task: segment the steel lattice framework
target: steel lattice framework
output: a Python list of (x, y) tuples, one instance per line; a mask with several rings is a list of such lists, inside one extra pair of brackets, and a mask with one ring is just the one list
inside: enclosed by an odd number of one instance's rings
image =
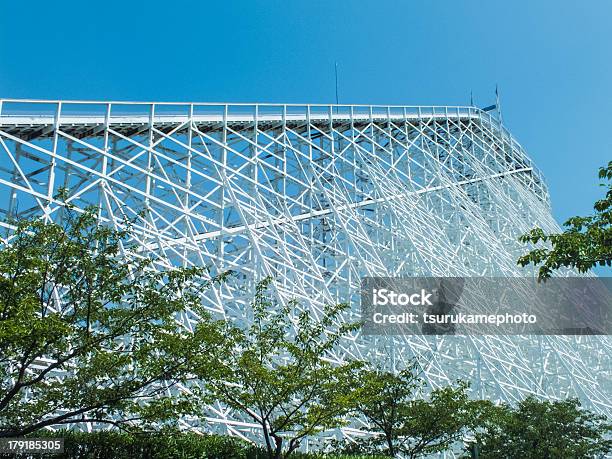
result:
[[(548, 231), (557, 230), (543, 178), (519, 144), (495, 116), (474, 107), (416, 107), (388, 106), (197, 104), (0, 100), (0, 221), (10, 238), (11, 219), (37, 216), (55, 220), (61, 203), (55, 197), (60, 186), (69, 189), (68, 201), (78, 208), (97, 205), (102, 221), (120, 227), (125, 217), (136, 220), (135, 237), (143, 253), (154, 258), (159, 268), (197, 264), (211, 266), (211, 274), (232, 268), (239, 275), (202, 299), (210, 310), (233, 320), (244, 320), (243, 308), (258, 278), (274, 275), (277, 300), (297, 299), (316, 316), (326, 302), (357, 301), (362, 276), (525, 276), (515, 262), (524, 251), (516, 237), (537, 225)], [(364, 337), (357, 334), (330, 357), (340, 362), (352, 358), (389, 359), (397, 366), (416, 355), (431, 386), (436, 387), (459, 378), (469, 379), (477, 396), (513, 401), (532, 393), (549, 398), (577, 396), (597, 411), (611, 411), (611, 346), (608, 337), (496, 336), (439, 336)], [(241, 436), (252, 427), (221, 406), (211, 406), (210, 419)], [(181, 319), (188, 328), (198, 319), (187, 310)]]

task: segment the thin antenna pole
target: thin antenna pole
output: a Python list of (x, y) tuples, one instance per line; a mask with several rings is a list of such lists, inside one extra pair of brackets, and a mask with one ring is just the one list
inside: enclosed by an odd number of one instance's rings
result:
[(474, 106), (473, 93), (474, 92), (470, 91), (470, 106)]
[(340, 104), (339, 103), (338, 81), (338, 64), (336, 60), (335, 65), (335, 87), (336, 101), (336, 105)]
[(496, 84), (495, 92), (496, 98), (496, 105), (498, 116), (500, 122), (503, 122), (502, 113), (501, 107), (499, 94), (498, 85)]

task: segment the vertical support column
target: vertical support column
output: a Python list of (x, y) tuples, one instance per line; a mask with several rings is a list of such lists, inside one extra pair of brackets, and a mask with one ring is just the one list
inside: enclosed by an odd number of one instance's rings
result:
[(154, 135), (153, 134), (154, 119), (155, 113), (155, 104), (150, 104), (149, 123), (148, 145), (147, 158), (147, 172), (145, 188), (145, 209), (150, 219), (150, 200), (152, 185), (152, 152)]
[[(376, 148), (375, 135), (373, 113), (373, 108), (370, 104), (369, 109), (369, 128), (370, 136), (369, 141), (370, 141), (372, 157), (368, 159), (372, 163), (377, 162), (376, 152)], [(369, 176), (369, 183), (370, 189), (367, 191), (370, 191), (377, 186), (376, 184), (377, 178), (373, 176)], [(376, 240), (380, 241), (381, 234), (380, 233), (380, 223), (376, 229)]]
[(283, 137), (282, 135), (283, 141), (283, 154), (282, 159), (283, 163), (282, 172), (283, 170), (282, 183), (282, 195), (286, 196), (287, 167), (287, 149), (286, 145), (287, 141), (287, 126), (286, 122), (287, 106), (283, 105), (282, 123)]
[(220, 230), (219, 235), (219, 241), (217, 251), (218, 258), (221, 262), (224, 260), (225, 220), (224, 222), (225, 214), (225, 195), (226, 179), (223, 177), (227, 177), (226, 171), (227, 169), (227, 128), (228, 106), (226, 103), (223, 108), (222, 123), (223, 121), (222, 132), (222, 139), (221, 156), (220, 160), (221, 164), (220, 176), (218, 178), (220, 182), (220, 197), (219, 220), (219, 226)]
[[(259, 107), (258, 105), (255, 106), (254, 125), (253, 131), (254, 141), (254, 145), (252, 149), (253, 153), (253, 160), (252, 165), (250, 168), (252, 171), (252, 177), (254, 182), (252, 191), (252, 195), (255, 196), (258, 191), (259, 183), (258, 179), (259, 175), (258, 170), (258, 135), (259, 123), (258, 125), (259, 117)], [(255, 276), (254, 280), (259, 282), (258, 274), (259, 276), (259, 271), (256, 264), (256, 257), (252, 257), (252, 264), (253, 272)], [(244, 222), (248, 225), (250, 222)], [(245, 217), (246, 220), (246, 214)], [(263, 263), (263, 257), (262, 260)]]
[(392, 166), (394, 164), (395, 154), (393, 142), (392, 130), (391, 123), (391, 115), (390, 108), (391, 107), (387, 106), (387, 134), (389, 138), (389, 144), (391, 152), (391, 162)]
[[(358, 180), (359, 171), (357, 162), (358, 150), (355, 140), (354, 110), (355, 108), (351, 105), (350, 110), (351, 149), (352, 150), (353, 162), (353, 176), (354, 198), (355, 202), (362, 200), (364, 195), (360, 186), (360, 175)], [(350, 266), (347, 270), (347, 277), (349, 288), (352, 288), (353, 283), (360, 283), (360, 278), (354, 279), (353, 270)], [(350, 249), (350, 244), (347, 237), (345, 240), (345, 253), (348, 254)]]
[[(395, 151), (394, 140), (392, 130), (391, 115), (391, 111), (389, 106), (387, 106), (387, 132), (389, 143), (388, 143), (390, 151), (390, 162), (392, 169), (395, 169), (395, 158), (396, 156)], [(390, 237), (389, 245), (389, 249), (390, 253), (395, 254), (395, 238), (393, 234)], [(377, 215), (378, 228), (384, 227), (384, 223), (383, 218)], [(391, 220), (391, 225), (396, 225), (395, 216), (391, 212), (389, 216)], [(394, 254), (392, 263), (395, 264), (397, 261)], [(379, 234), (378, 240), (380, 241), (383, 234)]]
[(50, 221), (50, 212), (51, 204), (53, 201), (53, 194), (54, 190), (57, 160), (57, 150), (59, 138), (58, 129), (59, 131), (61, 112), (62, 102), (57, 102), (57, 106), (54, 121), (54, 130), (52, 148), (52, 154), (49, 173), (47, 196), (47, 204), (44, 209), (46, 221)]
[[(308, 207), (311, 211), (315, 210), (314, 191), (314, 173), (313, 154), (312, 143), (311, 120), (311, 105), (306, 105), (306, 116), (307, 130), (306, 134), (308, 143), (307, 142), (308, 154), (308, 166), (303, 169), (311, 175), (306, 177), (308, 188)], [(314, 218), (309, 218), (309, 238), (311, 250), (315, 250), (314, 228), (315, 220)], [(315, 253), (312, 257), (316, 257)]]
[[(446, 126), (446, 132), (442, 134), (442, 137), (440, 141), (445, 143), (443, 149), (446, 155), (443, 161), (438, 156), (440, 163), (447, 162), (447, 170), (450, 165), (451, 172), (446, 172), (442, 166), (440, 168), (440, 184), (442, 184), (442, 177), (444, 176), (446, 180), (450, 174), (452, 180), (456, 180), (456, 172), (452, 167), (452, 159), (451, 157), (453, 154), (451, 150), (451, 123), (449, 117), (448, 106), (444, 106), (444, 125), (441, 125), (442, 131)], [(445, 219), (448, 214), (451, 219), (450, 215), (455, 215), (452, 205), (450, 205), (443, 200), (438, 203), (441, 212)], [(438, 141), (438, 149), (440, 147)]]
[(259, 126), (258, 123), (259, 111), (259, 107), (257, 104), (255, 107), (254, 125), (254, 129), (253, 133), (254, 137), (253, 158), (253, 167), (252, 165), (254, 183), (255, 183), (253, 191), (254, 194), (258, 192), (259, 183), (258, 180), (258, 164), (259, 160), (258, 149), (258, 130)]
[(407, 113), (406, 107), (403, 107), (403, 114), (404, 134), (405, 138), (404, 139), (404, 148), (406, 149), (405, 153), (406, 161), (406, 165), (407, 169), (406, 172), (410, 181), (412, 182), (412, 169), (410, 163), (410, 154), (409, 147), (410, 143), (409, 138), (408, 122)]
[[(418, 110), (418, 138), (419, 148), (420, 152), (424, 152), (424, 141), (425, 143), (424, 134), (424, 123), (422, 111), (421, 107), (419, 105)], [(425, 173), (423, 169), (424, 164), (424, 154), (422, 154), (423, 159), (421, 160), (422, 166), (417, 170), (421, 176), (416, 178), (416, 181), (421, 180), (422, 184), (426, 184), (425, 177)]]
[(375, 132), (374, 130), (373, 111), (373, 107), (369, 105), (369, 119), (370, 127), (369, 125), (370, 137), (370, 141), (372, 157), (371, 160), (372, 158), (373, 161), (376, 156), (374, 137)]
[(334, 116), (333, 111), (333, 106), (330, 105), (329, 108), (328, 112), (329, 120), (329, 134), (331, 139), (330, 144), (330, 149), (331, 161), (333, 162), (335, 158), (334, 159), (335, 153), (335, 138), (333, 124), (333, 120)]
[[(111, 111), (111, 103), (107, 103), (106, 105), (104, 123), (104, 133), (103, 148), (104, 154), (102, 160), (102, 170), (101, 168), (102, 177), (98, 191), (98, 218), (100, 219), (102, 215), (103, 198), (107, 191), (108, 184), (106, 179), (108, 172), (108, 163), (109, 141), (109, 131)], [(110, 214), (111, 210), (107, 208), (107, 212)], [(113, 224), (115, 224), (114, 219), (113, 220)]]
[[(282, 174), (280, 178), (279, 191), (283, 197), (286, 197), (287, 165), (287, 149), (286, 145), (287, 141), (287, 127), (286, 122), (287, 106), (283, 104), (282, 117), (282, 133), (281, 137), (282, 145)], [(287, 274), (288, 268), (286, 265), (282, 265), (281, 269), (283, 270), (283, 283), (287, 283)], [(278, 231), (279, 235), (285, 235), (286, 233), (283, 226), (281, 226)], [(289, 207), (284, 203), (280, 205), (281, 210), (284, 206)], [(285, 244), (285, 241), (280, 241), (280, 244)], [(279, 216), (281, 216), (281, 212), (279, 212)]]
[[(186, 173), (185, 186), (186, 190), (183, 205), (183, 211), (185, 223), (184, 235), (185, 241), (187, 241), (189, 235), (191, 235), (190, 220), (189, 214), (191, 185), (192, 173), (191, 175), (192, 165), (192, 156), (193, 124), (194, 106), (192, 102), (188, 108), (188, 121), (187, 144), (188, 146), (186, 162)], [(182, 263), (184, 267), (187, 266), (187, 243), (183, 243), (183, 250)], [(220, 235), (220, 242), (222, 239), (222, 235)]]
[[(161, 245), (161, 239), (157, 233), (151, 207), (151, 197), (154, 191), (153, 188), (154, 186), (152, 174), (153, 170), (153, 159), (154, 131), (155, 105), (153, 102), (150, 106), (149, 119), (149, 124), (147, 150), (147, 161), (145, 191), (144, 217), (143, 240), (146, 240), (150, 238), (157, 238), (159, 250), (163, 254), (163, 249)], [(147, 223), (148, 222), (149, 226), (147, 229)]]

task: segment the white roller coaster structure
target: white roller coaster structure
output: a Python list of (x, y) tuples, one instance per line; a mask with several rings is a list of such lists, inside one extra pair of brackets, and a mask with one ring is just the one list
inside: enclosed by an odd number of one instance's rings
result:
[[(280, 302), (295, 298), (316, 315), (326, 302), (358, 302), (360, 279), (364, 276), (525, 276), (515, 261), (524, 251), (516, 237), (537, 225), (549, 231), (557, 230), (543, 177), (499, 119), (475, 107), (438, 107), (98, 102), (94, 101), (44, 101), (0, 99), (0, 223), (10, 237), (12, 219), (34, 217), (57, 219), (57, 192), (61, 186), (69, 190), (67, 200), (78, 208), (96, 206), (104, 223), (121, 226), (124, 216), (135, 220), (135, 240), (162, 270), (167, 266), (208, 265), (213, 273), (233, 269), (237, 278), (202, 298), (209, 309), (232, 320), (243, 320), (242, 308), (258, 278), (275, 276), (275, 293)], [(597, 412), (611, 412), (611, 348), (608, 336), (425, 336), (367, 337), (356, 334), (329, 357), (341, 361), (352, 358), (389, 359), (396, 367), (416, 355), (432, 388), (460, 378), (470, 380), (476, 396), (512, 401), (533, 393), (550, 399), (576, 395)], [(243, 435), (252, 427), (221, 406), (211, 406), (209, 420), (234, 434)], [(198, 318), (186, 311), (182, 319), (188, 328)]]

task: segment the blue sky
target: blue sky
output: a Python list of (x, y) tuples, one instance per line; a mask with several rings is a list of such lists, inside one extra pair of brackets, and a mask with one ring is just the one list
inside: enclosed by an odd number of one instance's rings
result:
[(478, 106), (493, 104), (495, 83), (499, 84), (505, 122), (545, 174), (550, 188), (554, 214), (560, 222), (573, 215), (589, 213), (602, 191), (596, 179), (597, 168), (612, 158), (612, 43), (609, 32), (612, 9), (611, 1), (409, 1), (252, 1), (135, 2), (127, 1), (93, 2), (49, 1), (4, 2), (0, 19), (0, 97), (36, 98), (328, 103), (334, 101), (334, 61), (339, 61), (340, 103), (425, 105), (468, 104), (471, 89)]

